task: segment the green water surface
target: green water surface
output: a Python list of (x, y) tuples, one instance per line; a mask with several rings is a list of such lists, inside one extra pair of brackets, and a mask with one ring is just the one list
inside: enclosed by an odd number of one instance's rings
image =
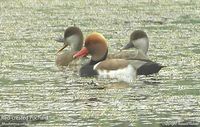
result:
[[(106, 0), (48, 0), (0, 0), (0, 116), (0, 124), (16, 123), (10, 117), (32, 115), (35, 115), (41, 118), (37, 120), (35, 120), (18, 121), (19, 126), (38, 127), (54, 126), (106, 127), (162, 127), (176, 125), (182, 123), (198, 126), (200, 119), (200, 0)], [(119, 49), (129, 41), (129, 36), (133, 30), (141, 29), (148, 33), (150, 41), (150, 48), (148, 54), (150, 59), (167, 66), (160, 71), (159, 74), (148, 77), (139, 76), (136, 81), (123, 88), (105, 88), (102, 86), (110, 86), (111, 80), (84, 79), (79, 77), (77, 72), (72, 71), (69, 67), (61, 71), (56, 67), (55, 62), (56, 51), (63, 45), (54, 41), (54, 38), (63, 35), (64, 29), (75, 25), (80, 27), (85, 36), (91, 32), (96, 31), (102, 33), (107, 39), (109, 43), (109, 52), (113, 52)], [(3, 116), (10, 115), (6, 118)], [(44, 116), (43, 120), (40, 115)]]

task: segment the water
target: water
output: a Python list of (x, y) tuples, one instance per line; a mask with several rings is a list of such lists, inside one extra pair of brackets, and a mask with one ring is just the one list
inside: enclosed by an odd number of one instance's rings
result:
[[(76, 1), (63, 1), (59, 0), (45, 1), (36, 0), (32, 1), (22, 0), (19, 1), (3, 0), (0, 3), (0, 50), (1, 54), (0, 79), (0, 100), (1, 124), (13, 123), (22, 126), (91, 126), (102, 126), (129, 127), (133, 126), (142, 127), (161, 127), (181, 124), (198, 126), (200, 119), (200, 52), (199, 34), (200, 30), (200, 1), (185, 0), (177, 1), (150, 1), (146, 0), (138, 1), (121, 1), (117, 0), (93, 1), (88, 0), (84, 1), (80, 0)], [(129, 36), (132, 31), (136, 29), (142, 29), (146, 31), (150, 39), (150, 49), (148, 54), (151, 60), (156, 61), (164, 65), (168, 66), (160, 71), (159, 74), (149, 77), (138, 77), (134, 83), (130, 84), (113, 83), (109, 80), (85, 79), (79, 77), (77, 73), (68, 68), (62, 71), (55, 66), (55, 53), (62, 45), (54, 41), (54, 38), (63, 34), (65, 28), (74, 25), (80, 27), (85, 35), (93, 31), (101, 32), (109, 41), (109, 51), (112, 52), (120, 48), (129, 40)], [(19, 119), (15, 121), (16, 117), (25, 117), (25, 121)], [(30, 116), (37, 118), (31, 120)]]

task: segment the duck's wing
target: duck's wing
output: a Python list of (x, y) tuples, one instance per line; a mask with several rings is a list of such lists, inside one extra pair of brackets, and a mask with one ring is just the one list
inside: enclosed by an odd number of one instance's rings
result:
[(125, 50), (121, 50), (121, 51), (116, 53), (112, 53), (108, 54), (108, 59), (126, 59), (126, 60), (141, 59), (148, 60), (148, 58), (143, 52), (139, 50), (135, 51)]
[(127, 60), (123, 59), (108, 59), (106, 60), (105, 60), (96, 64), (94, 67), (94, 70), (115, 70), (124, 68), (128, 66), (129, 62)]

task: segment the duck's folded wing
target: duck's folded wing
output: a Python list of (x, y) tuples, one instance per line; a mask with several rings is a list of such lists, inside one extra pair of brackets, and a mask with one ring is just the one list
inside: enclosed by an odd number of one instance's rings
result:
[(135, 51), (127, 51), (123, 50), (117, 53), (113, 53), (108, 55), (108, 58), (111, 59), (124, 59), (128, 60), (141, 59), (148, 60), (147, 54), (146, 56), (142, 51), (139, 50)]
[(105, 60), (96, 64), (94, 67), (94, 70), (115, 70), (124, 68), (128, 66), (129, 62), (127, 60), (121, 59), (108, 59), (106, 60)]

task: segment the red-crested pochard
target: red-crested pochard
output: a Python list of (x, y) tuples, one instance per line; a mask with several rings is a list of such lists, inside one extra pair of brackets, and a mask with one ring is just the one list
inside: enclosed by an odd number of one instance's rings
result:
[[(65, 30), (64, 34), (64, 38), (60, 38), (56, 39), (56, 41), (61, 42), (64, 44), (62, 48), (58, 50), (56, 58), (56, 65), (61, 66), (66, 66), (68, 65), (74, 60), (73, 55), (81, 49), (83, 45), (83, 39), (84, 39), (83, 35), (81, 31), (78, 27), (69, 27)], [(69, 45), (70, 46), (71, 50), (69, 51), (60, 52)]]
[[(129, 60), (134, 59), (143, 59), (148, 60), (147, 51), (148, 53), (149, 44), (149, 40), (147, 35), (146, 32), (145, 32), (141, 30), (136, 30), (130, 35), (130, 39), (128, 43), (124, 46), (120, 52), (121, 53), (116, 53), (110, 54), (109, 53), (108, 58), (116, 58), (131, 59)], [(126, 50), (131, 48), (135, 48), (137, 49), (136, 51), (128, 50)]]
[[(122, 58), (127, 60), (131, 60), (131, 62), (137, 70), (137, 75), (147, 75), (157, 73), (159, 72), (161, 68), (166, 67), (164, 66), (163, 66), (158, 63), (154, 62), (150, 60), (149, 59), (147, 55), (148, 50), (149, 46), (149, 40), (147, 35), (146, 32), (145, 32), (141, 30), (135, 30), (130, 36), (130, 40), (127, 45), (123, 47), (123, 49), (120, 53), (109, 55), (108, 59), (109, 58)], [(133, 47), (137, 49), (137, 51), (136, 52), (132, 52), (128, 50), (126, 51), (123, 50), (126, 49), (133, 48)]]
[(80, 68), (80, 76), (83, 77), (88, 77), (97, 76), (100, 78), (114, 78), (118, 79), (122, 81), (129, 82), (133, 81), (136, 77), (136, 70), (134, 66), (128, 60), (122, 59), (105, 59), (107, 58), (108, 50), (108, 45), (106, 40), (102, 34), (94, 32), (87, 36), (87, 37), (85, 40), (84, 47), (72, 57), (77, 58), (78, 58), (86, 56), (89, 54), (91, 55), (91, 59), (89, 63), (86, 64)]
[[(158, 63), (152, 61), (145, 58), (134, 58), (120, 57), (114, 59), (110, 59), (106, 60), (108, 53), (107, 41), (105, 39), (101, 34), (97, 33), (91, 33), (86, 39), (84, 48), (82, 48), (82, 50), (75, 54), (74, 57), (81, 57), (86, 55), (91, 54), (92, 57), (90, 62), (82, 67), (80, 70), (80, 76), (85, 77), (97, 75), (99, 75), (99, 77), (113, 77), (113, 74), (112, 76), (108, 76), (107, 72), (114, 74), (121, 73), (121, 71), (122, 70), (125, 68), (126, 72), (130, 72), (126, 70), (128, 66), (128, 65), (132, 65), (128, 67), (130, 67), (137, 70), (137, 75), (147, 75), (157, 73), (161, 70), (160, 69), (164, 67)], [(145, 53), (147, 53), (148, 48), (145, 48), (145, 46), (140, 46), (144, 48), (142, 48)], [(112, 70), (118, 70), (116, 69), (120, 70), (120, 71), (115, 72), (116, 71), (109, 71)], [(133, 35), (137, 35), (135, 34), (130, 35), (133, 37), (130, 37), (134, 39)], [(114, 75), (119, 77), (122, 75)], [(128, 76), (124, 74), (124, 76), (129, 77), (131, 76)], [(102, 76), (102, 73), (104, 73), (104, 76)], [(133, 76), (132, 78), (127, 78), (132, 80)], [(136, 37), (134, 37), (137, 38), (136, 40), (139, 38)], [(141, 41), (142, 43), (145, 41)], [(99, 62), (102, 64), (98, 64)], [(131, 71), (132, 73), (133, 75), (133, 71)], [(130, 39), (132, 40), (131, 42), (134, 40)], [(101, 61), (102, 61), (104, 62), (100, 62)]]
[(130, 40), (128, 44), (122, 48), (124, 49), (128, 49), (134, 47), (143, 51), (145, 55), (147, 54), (149, 46), (149, 40), (147, 35), (146, 32), (145, 32), (141, 30), (135, 30), (130, 36)]

